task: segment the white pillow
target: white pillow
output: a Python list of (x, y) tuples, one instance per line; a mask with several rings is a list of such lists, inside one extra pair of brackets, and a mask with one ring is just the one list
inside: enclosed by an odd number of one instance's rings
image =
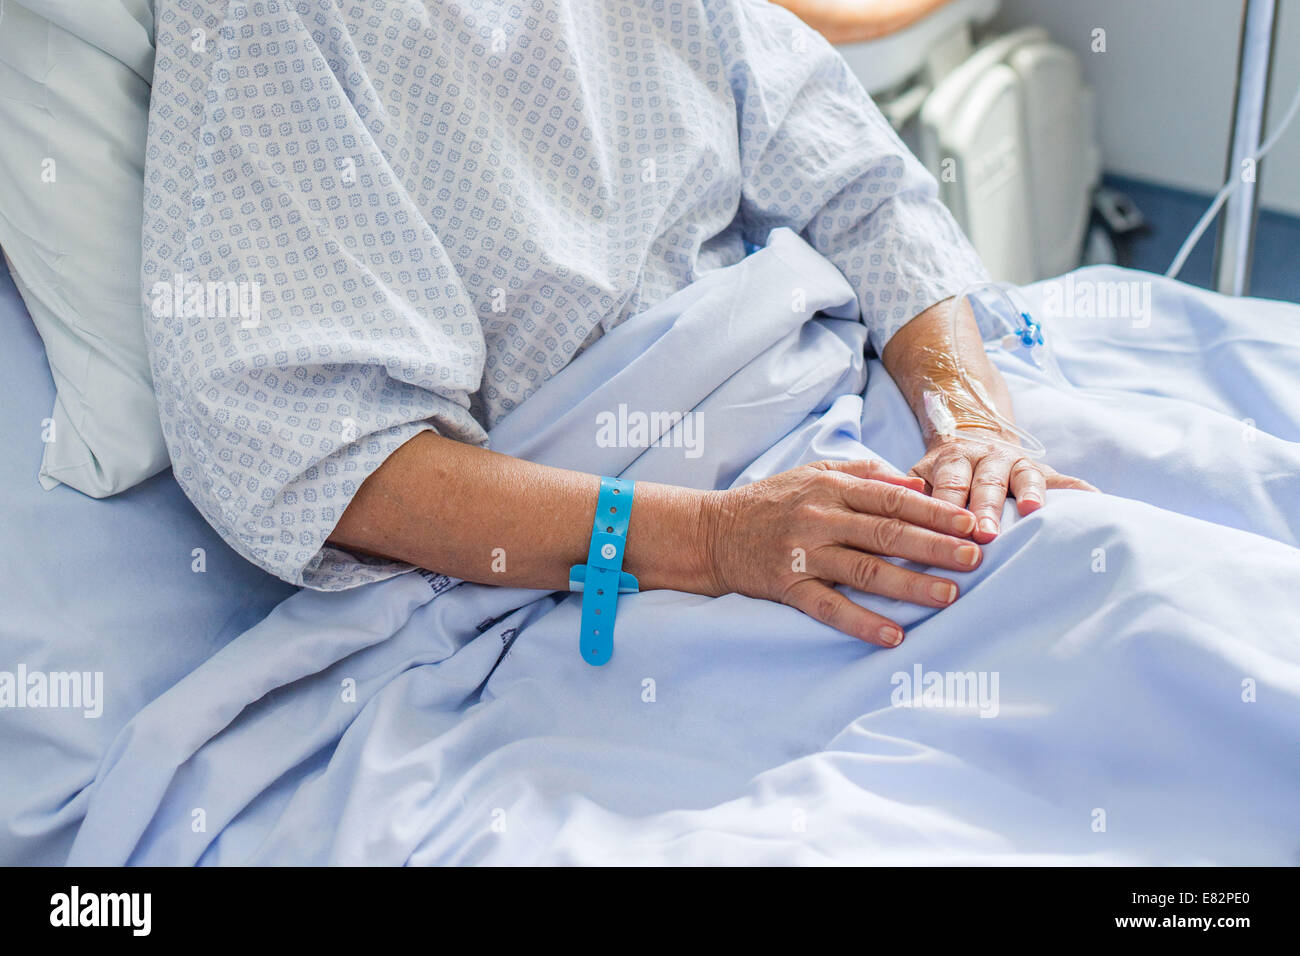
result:
[(50, 424), (32, 423), (31, 438), (47, 440), (39, 478), (46, 489), (62, 482), (94, 497), (105, 497), (134, 485), (169, 465), (151, 383), (143, 326), (140, 269), (143, 167), (153, 54), (152, 0), (0, 0), (0, 241), (14, 279), (43, 340), (57, 391)]

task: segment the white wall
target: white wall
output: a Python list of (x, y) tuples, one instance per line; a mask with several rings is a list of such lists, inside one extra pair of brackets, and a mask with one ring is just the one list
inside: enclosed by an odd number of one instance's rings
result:
[[(1215, 192), (1223, 181), (1234, 91), (1242, 6), (1241, 0), (1004, 0), (996, 25), (1002, 29), (1034, 23), (1047, 28), (1054, 39), (1078, 53), (1097, 100), (1097, 117), (1104, 167), (1107, 171), (1207, 194)], [(1300, 83), (1300, 0), (1281, 0), (1271, 97), (1265, 135), (1277, 127)], [(1260, 167), (1261, 203), (1265, 207), (1300, 215), (1300, 116)], [(1092, 31), (1099, 27), (1106, 29), (1106, 53), (1091, 52)]]

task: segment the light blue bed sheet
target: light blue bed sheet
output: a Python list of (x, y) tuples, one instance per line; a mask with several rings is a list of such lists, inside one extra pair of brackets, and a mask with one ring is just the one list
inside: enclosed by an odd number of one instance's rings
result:
[[(24, 826), (63, 833), (85, 814), (70, 857), (76, 863), (1244, 863), (1299, 861), (1300, 713), (1300, 308), (1224, 298), (1139, 273), (1097, 268), (1076, 274), (1082, 281), (1152, 282), (1152, 321), (1048, 321), (1065, 373), (1086, 392), (1058, 392), (1012, 357), (1000, 357), (1024, 423), (1045, 441), (1056, 467), (1096, 482), (1107, 493), (1051, 492), (1045, 509), (1021, 520), (1008, 507), (1003, 531), (952, 607), (938, 612), (857, 595), (910, 629), (899, 650), (870, 649), (781, 606), (732, 595), (717, 600), (659, 590), (622, 599), (613, 661), (592, 669), (577, 655), (578, 598), (470, 585), (415, 573), (343, 593), (299, 592), (231, 643), (195, 637), (191, 617), (170, 618), (149, 637), (112, 631), (98, 646), (105, 668), (120, 656), (158, 660), (159, 675), (116, 713), (144, 705), (110, 745), (94, 784), (67, 807), (28, 804)], [(498, 450), (597, 472), (723, 488), (818, 458), (882, 456), (905, 470), (922, 451), (916, 424), (879, 363), (862, 361), (863, 326), (831, 317), (852, 315), (852, 292), (840, 275), (792, 234), (777, 232), (768, 248), (710, 276), (606, 336), (492, 431)], [(680, 447), (606, 448), (594, 441), (595, 415), (620, 405), (702, 415), (705, 453), (689, 459)], [(136, 554), (200, 602), (218, 579), (189, 580), (156, 552), (185, 554), (202, 531), (177, 501), (172, 511), (113, 555)], [(997, 695), (968, 706), (931, 706), (902, 692), (916, 673), (997, 678)], [(75, 590), (85, 566), (41, 580), (30, 570), (25, 588)], [(83, 735), (80, 769), (95, 759)]]
[(62, 863), (86, 808), (90, 784), (107, 748), (130, 718), (295, 590), (236, 556), (202, 520), (167, 472), (111, 499), (93, 500), (65, 486), (43, 491), (37, 477), (55, 391), (40, 340), (4, 265), (0, 263), (0, 511), (0, 673), (102, 673), (102, 711), (98, 717), (83, 716), (88, 709), (1, 708), (0, 716), (0, 863)]

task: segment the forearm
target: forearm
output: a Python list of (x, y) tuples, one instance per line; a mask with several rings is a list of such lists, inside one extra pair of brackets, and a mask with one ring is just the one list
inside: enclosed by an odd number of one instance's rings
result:
[[(871, 643), (895, 647), (904, 637), (898, 624), (854, 602), (830, 585), (839, 584), (931, 607), (948, 606), (959, 592), (951, 580), (891, 564), (889, 557), (965, 572), (978, 565), (980, 551), (969, 540), (976, 521), (967, 511), (923, 495), (915, 483), (879, 461), (810, 462), (731, 491), (703, 491), (638, 481), (625, 550), (624, 568), (638, 578), (642, 590), (665, 588), (714, 596), (733, 592), (788, 604), (826, 624)], [(330, 540), (335, 546), (397, 559), (469, 581), (550, 590), (566, 590), (571, 566), (586, 560), (600, 479), (592, 475), (534, 464), (423, 432), (391, 454), (358, 490)]]
[(952, 423), (958, 433), (982, 430), (1005, 431), (964, 378), (979, 384), (1003, 418), (1014, 420), (1011, 398), (1001, 374), (988, 358), (976, 322), (967, 303), (961, 305), (955, 331), (950, 318), (952, 299), (933, 305), (903, 326), (888, 342), (883, 352), (882, 361), (908, 402), (922, 428), (928, 446), (943, 438), (927, 407), (926, 392), (936, 393), (952, 415)]
[[(469, 581), (519, 587), (560, 590), (568, 587), (570, 566), (586, 562), (599, 485), (598, 476), (528, 462), (425, 432), (405, 444), (363, 483), (331, 536), (332, 544), (351, 550), (395, 559)], [(637, 577), (643, 590), (665, 588), (708, 594), (714, 590), (702, 556), (702, 506), (707, 492), (647, 482), (637, 482), (623, 568)]]

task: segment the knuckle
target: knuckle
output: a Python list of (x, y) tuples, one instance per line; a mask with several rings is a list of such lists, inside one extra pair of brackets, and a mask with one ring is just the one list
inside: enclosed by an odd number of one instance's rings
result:
[(948, 474), (939, 476), (931, 483), (935, 491), (946, 493), (962, 493), (967, 491), (969, 487), (968, 483), (962, 477), (955, 475)]
[(850, 571), (852, 579), (851, 584), (858, 589), (864, 591), (872, 591), (880, 576), (882, 562), (868, 555), (858, 555), (853, 559)]
[(1022, 459), (1012, 468), (1012, 475), (1020, 479), (1038, 482), (1044, 481), (1044, 474), (1039, 468), (1026, 460)]
[(822, 593), (817, 596), (812, 604), (813, 615), (816, 619), (828, 624), (832, 623), (838, 617), (839, 605), (832, 593)]
[(901, 486), (881, 483), (879, 494), (879, 506), (882, 514), (893, 517), (901, 513), (905, 506), (908, 496), (907, 490)]
[(842, 488), (846, 485), (852, 483), (853, 477), (842, 471), (836, 470), (827, 470), (819, 476), (819, 483), (826, 488), (832, 490), (837, 490)]
[(911, 571), (905, 571), (900, 583), (900, 592), (905, 599), (915, 603), (923, 604), (927, 603), (928, 595), (929, 578), (923, 574)]
[(909, 583), (909, 593), (915, 604), (930, 604), (934, 599), (930, 589), (936, 584), (950, 585), (953, 583), (942, 578), (917, 573)]
[(890, 518), (877, 522), (875, 529), (875, 542), (880, 553), (895, 553), (907, 528), (905, 523), (894, 518)]
[(945, 564), (952, 560), (955, 552), (955, 546), (950, 540), (938, 535), (927, 536), (926, 552), (928, 562), (933, 565)]
[(953, 510), (954, 506), (948, 502), (933, 498), (926, 501), (923, 511), (918, 521), (918, 527), (927, 530), (949, 527), (956, 512)]

